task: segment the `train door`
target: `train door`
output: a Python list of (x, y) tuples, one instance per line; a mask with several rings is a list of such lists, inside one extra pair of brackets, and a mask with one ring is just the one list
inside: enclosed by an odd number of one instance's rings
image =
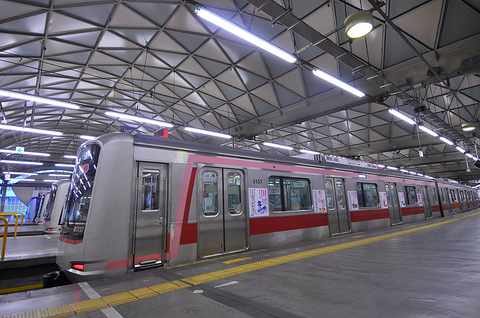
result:
[(167, 165), (139, 162), (138, 164), (136, 209), (135, 220), (134, 253), (134, 265), (136, 269), (144, 267), (156, 266), (162, 264), (162, 254), (165, 250), (166, 197)]
[(328, 213), (327, 213), (329, 225), (330, 233), (332, 235), (351, 232), (350, 222), (347, 208), (347, 204), (346, 200), (344, 180), (339, 178), (325, 178), (325, 190), (327, 202)]
[(200, 181), (199, 193), (201, 204), (198, 217), (198, 256), (201, 258), (223, 254), (247, 250), (248, 248), (247, 238), (248, 236), (246, 211), (244, 174), (241, 170), (227, 169), (206, 167), (201, 170), (199, 175)]
[(447, 188), (444, 188), (443, 191), (444, 191), (445, 199), (447, 203), (449, 214), (450, 215), (452, 215), (453, 214), (452, 205), (451, 197)]
[(389, 210), (391, 225), (394, 225), (403, 224), (400, 205), (399, 204), (397, 187), (395, 183), (386, 183), (386, 188), (387, 198)]
[(432, 212), (431, 205), (428, 194), (428, 190), (426, 186), (421, 186), (420, 189), (421, 194), (422, 198), (424, 211), (425, 217), (426, 219), (430, 219), (433, 218)]

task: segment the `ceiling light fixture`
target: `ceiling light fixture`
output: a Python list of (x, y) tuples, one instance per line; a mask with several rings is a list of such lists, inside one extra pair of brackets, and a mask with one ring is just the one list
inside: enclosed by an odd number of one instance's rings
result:
[(472, 131), (476, 129), (476, 127), (475, 123), (466, 123), (462, 124), (462, 131), (468, 132)]
[(64, 155), (63, 157), (67, 159), (75, 159), (78, 158), (74, 155)]
[(469, 153), (466, 153), (466, 156), (470, 158), (475, 161), (478, 161), (479, 159), (473, 155)]
[(266, 41), (221, 17), (199, 6), (195, 7), (195, 13), (200, 17), (243, 39), (277, 56), (290, 63), (296, 62), (297, 58), (293, 55), (273, 45)]
[(346, 18), (344, 23), (345, 25), (345, 31), (347, 36), (351, 38), (359, 38), (364, 36), (371, 32), (373, 28), (373, 16), (371, 11), (365, 10), (360, 10), (351, 14)]
[(293, 150), (293, 148), (288, 146), (282, 145), (266, 142), (262, 143), (266, 146), (270, 147), (283, 149), (288, 150)]
[(448, 139), (444, 137), (440, 137), (439, 139), (448, 144), (453, 146), (454, 144), (454, 142), (453, 142)]
[(30, 152), (20, 152), (13, 150), (4, 149), (0, 149), (0, 153), (5, 153), (14, 154), (25, 155), (40, 156), (47, 157), (51, 155), (46, 153)]
[(308, 154), (317, 155), (321, 154), (318, 152), (304, 149), (300, 149), (300, 152)]
[(416, 123), (415, 121), (408, 117), (404, 115), (398, 111), (394, 109), (389, 109), (389, 112), (393, 115), (403, 120), (412, 125), (415, 125)]
[(161, 121), (145, 118), (135, 116), (122, 113), (119, 113), (111, 111), (107, 111), (106, 110), (105, 115), (112, 117), (130, 120), (134, 121), (139, 122), (156, 125), (156, 126), (167, 127), (173, 127), (173, 125), (172, 124)]
[(439, 135), (437, 133), (422, 125), (419, 125), (419, 128), (423, 131), (429, 134), (434, 137), (438, 137)]
[(191, 127), (184, 127), (185, 130), (191, 132), (203, 134), (217, 137), (221, 138), (230, 139), (232, 138), (232, 136), (225, 134), (214, 132), (206, 130), (199, 129)]
[(72, 164), (66, 164), (56, 163), (55, 166), (60, 167), (66, 167), (73, 168), (76, 166)]
[(38, 175), (37, 173), (33, 173), (21, 172), (10, 172), (4, 171), (3, 174), (10, 175), (27, 175), (29, 176)]
[(15, 164), (33, 165), (43, 165), (43, 163), (39, 162), (28, 161), (12, 160), (0, 160), (0, 163)]
[(0, 124), (0, 129), (12, 130), (17, 131), (21, 131), (31, 133), (45, 134), (49, 135), (58, 136), (62, 136), (63, 134), (64, 133), (54, 131), (39, 129), (34, 128), (22, 127), (7, 125)]
[(46, 98), (34, 95), (16, 92), (0, 89), (0, 95), (3, 96), (30, 101), (57, 106), (73, 109), (77, 109), (81, 108), (79, 106), (72, 103), (62, 101), (48, 98)]
[(81, 135), (80, 134), (79, 138), (85, 140), (92, 140), (96, 138), (95, 136)]
[(390, 170), (398, 170), (398, 168), (396, 167), (390, 166), (385, 167)]
[(463, 154), (466, 152), (462, 147), (457, 146), (456, 149)]
[(72, 177), (70, 175), (60, 174), (49, 174), (49, 176), (54, 177), (64, 177), (68, 178)]
[(364, 93), (352, 86), (346, 83), (327, 73), (321, 70), (317, 69), (316, 69), (312, 71), (314, 75), (323, 79), (359, 97), (364, 97), (365, 95)]
[(25, 181), (32, 182), (37, 180), (34, 179), (29, 179), (13, 178), (7, 178), (4, 180), (11, 181)]

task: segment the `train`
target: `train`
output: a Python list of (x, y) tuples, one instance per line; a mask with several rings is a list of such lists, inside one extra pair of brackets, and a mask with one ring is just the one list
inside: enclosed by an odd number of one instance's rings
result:
[(318, 156), (310, 158), (297, 158), (138, 134), (134, 136), (127, 133), (110, 133), (84, 143), (78, 149), (76, 162), (62, 216), (57, 258), (57, 264), (71, 282), (77, 282), (125, 274), (150, 267), (179, 265), (217, 256), (287, 245), (349, 233), (389, 227), (462, 212), (479, 207), (480, 201), (477, 192), (470, 187), (455, 183), (379, 169), (375, 166), (359, 167), (318, 160)]
[(64, 179), (53, 182), (47, 204), (44, 212), (42, 215), (42, 225), (44, 233), (57, 232), (61, 230), (61, 213), (63, 209), (70, 183), (70, 179)]

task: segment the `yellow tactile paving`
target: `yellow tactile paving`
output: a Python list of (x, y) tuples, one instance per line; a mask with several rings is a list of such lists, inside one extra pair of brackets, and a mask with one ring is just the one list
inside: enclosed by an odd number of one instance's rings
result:
[(234, 262), (239, 262), (251, 259), (252, 258), (246, 257), (242, 257), (244, 258), (240, 258), (227, 261), (222, 262), (222, 263), (227, 264), (236, 263)]
[(97, 298), (95, 299), (94, 299), (83, 301), (77, 303), (73, 303), (72, 306), (76, 314), (84, 313), (93, 311), (109, 307), (101, 298)]
[(113, 306), (130, 302), (138, 300), (136, 297), (129, 292), (125, 292), (123, 293), (115, 294), (107, 296), (102, 297), (103, 301), (110, 306)]
[(473, 216), (480, 215), (480, 211), (469, 215), (425, 226), (417, 227), (398, 232), (336, 245), (293, 254), (233, 267), (226, 269), (173, 281), (157, 285), (103, 297), (63, 306), (49, 308), (47, 309), (22, 313), (0, 317), (3, 318), (18, 318), (63, 317), (99, 310), (111, 306), (127, 302), (150, 297), (201, 284), (261, 269), (328, 253), (373, 243), (387, 239), (412, 233), (453, 222)]
[(75, 313), (71, 305), (62, 305), (64, 306), (60, 306), (39, 310), (37, 310), (37, 318), (56, 317), (54, 318), (66, 317), (74, 315)]

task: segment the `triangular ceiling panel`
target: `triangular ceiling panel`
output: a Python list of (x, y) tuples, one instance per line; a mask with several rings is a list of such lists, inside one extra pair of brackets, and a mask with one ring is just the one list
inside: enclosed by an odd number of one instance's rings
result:
[(81, 30), (90, 31), (95, 28), (97, 28), (96, 26), (65, 15), (59, 13), (54, 11), (52, 14), (48, 28), (49, 28), (49, 33), (53, 35), (57, 33), (64, 34), (68, 31), (74, 31), (74, 33), (78, 33)]
[(260, 76), (268, 78), (269, 74), (267, 69), (265, 66), (263, 58), (262, 60), (262, 55), (257, 51), (256, 51), (237, 63), (237, 65), (247, 70), (251, 70), (256, 74)]
[(305, 92), (304, 88), (303, 81), (300, 71), (298, 68), (297, 68), (275, 79), (275, 81), (291, 90), (297, 94), (303, 97), (305, 97)]
[(225, 63), (229, 63), (230, 62), (226, 55), (224, 53), (219, 47), (213, 39), (210, 39), (198, 49), (195, 53), (198, 56), (216, 60), (217, 61)]
[(278, 100), (280, 104), (280, 107), (285, 107), (300, 101), (304, 99), (303, 98), (286, 88), (281, 85), (274, 83), (274, 87), (277, 97), (278, 95)]
[(125, 5), (129, 6), (143, 16), (147, 18), (151, 21), (161, 26), (163, 26), (167, 21), (178, 6), (178, 4), (174, 4), (153, 2), (145, 2), (125, 1)]
[(168, 52), (158, 51), (151, 51), (151, 54), (154, 55), (172, 67), (175, 67), (182, 63), (182, 61), (186, 59), (189, 56), (186, 54), (172, 53)]
[(255, 88), (268, 82), (268, 79), (259, 76), (255, 74), (239, 68), (237, 70), (244, 83), (248, 90), (250, 90), (255, 89)]
[(190, 12), (186, 10), (183, 6), (180, 6), (173, 16), (170, 19), (167, 23), (166, 26), (167, 29), (175, 29), (188, 32), (192, 32), (197, 34), (200, 33), (207, 34), (207, 32), (197, 21)]
[(297, 67), (296, 66), (296, 65), (285, 61), (276, 57), (271, 54), (263, 52), (261, 52), (262, 57), (271, 77), (274, 78), (284, 74), (289, 71)]
[(79, 20), (88, 21), (103, 27), (107, 22), (111, 15), (111, 13), (115, 6), (116, 5), (112, 3), (102, 4), (90, 4), (79, 6), (65, 7), (59, 10), (59, 11), (71, 16), (78, 18)]
[(3, 23), (0, 24), (0, 31), (10, 31), (15, 30), (15, 32), (30, 34), (43, 34), (45, 30), (46, 21), (47, 13), (39, 14)]
[(277, 108), (259, 98), (254, 95), (250, 95), (250, 97), (257, 113), (259, 117), (260, 116), (270, 113), (273, 111), (277, 110)]
[(244, 58), (248, 55), (255, 51), (255, 48), (253, 47), (246, 46), (233, 41), (231, 41), (224, 39), (219, 39), (221, 38), (217, 39), (217, 40), (220, 45), (227, 54), (231, 61), (235, 63)]
[(130, 41), (123, 38), (110, 32), (105, 32), (99, 44), (99, 48), (115, 48), (120, 47), (132, 49), (138, 49), (138, 46)]
[(87, 46), (91, 48), (95, 46), (102, 31), (92, 31), (90, 32), (78, 33), (62, 35), (57, 35), (55, 38), (61, 39), (70, 42), (77, 43), (81, 45)]
[[(476, 34), (480, 32), (480, 17), (480, 13), (472, 9), (462, 1), (458, 0), (451, 0), (447, 2), (445, 14), (439, 46), (442, 47), (451, 43)], [(477, 23), (470, 23), (473, 21), (477, 21)]]
[(189, 53), (193, 53), (196, 50), (207, 40), (207, 36), (194, 34), (188, 32), (166, 31), (167, 34), (183, 46)]
[(119, 5), (117, 9), (113, 18), (110, 22), (110, 27), (137, 28), (155, 28), (156, 26), (152, 23), (123, 5)]
[(221, 63), (213, 60), (200, 57), (196, 57), (196, 59), (201, 66), (209, 73), (211, 77), (215, 77), (230, 67), (228, 64)]
[(231, 103), (238, 106), (238, 108), (242, 109), (242, 110), (247, 112), (250, 114), (250, 118), (257, 115), (256, 111), (248, 95), (246, 94), (241, 96), (236, 99), (231, 101)]
[(251, 93), (273, 105), (277, 107), (279, 107), (278, 99), (274, 89), (273, 88), (272, 84), (268, 83), (264, 85), (259, 87), (254, 90), (251, 91)]

